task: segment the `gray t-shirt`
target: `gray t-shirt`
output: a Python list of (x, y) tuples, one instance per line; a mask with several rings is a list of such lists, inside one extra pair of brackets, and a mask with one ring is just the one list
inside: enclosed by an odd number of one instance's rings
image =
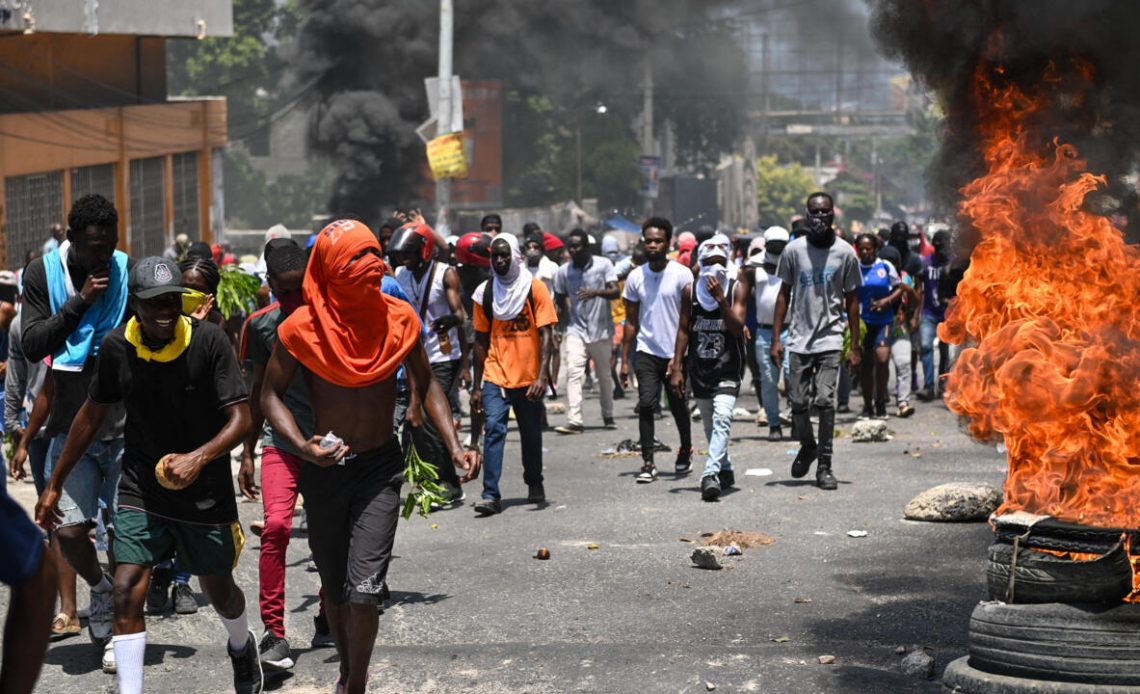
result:
[(791, 287), (791, 297), (786, 323), (789, 330), (787, 348), (791, 353), (810, 354), (841, 350), (843, 345), (844, 316), (844, 293), (856, 291), (862, 283), (858, 259), (852, 247), (845, 240), (837, 239), (830, 248), (817, 248), (802, 237), (788, 244), (781, 255), (777, 273), (782, 282)]
[(554, 294), (569, 296), (571, 311), (567, 333), (575, 335), (587, 343), (613, 339), (614, 327), (610, 300), (602, 298), (594, 298), (583, 301), (579, 300), (577, 295), (579, 288), (604, 289), (607, 283), (618, 283), (617, 274), (611, 261), (603, 256), (593, 256), (586, 268), (580, 270), (571, 262), (566, 263), (557, 270), (554, 277)]

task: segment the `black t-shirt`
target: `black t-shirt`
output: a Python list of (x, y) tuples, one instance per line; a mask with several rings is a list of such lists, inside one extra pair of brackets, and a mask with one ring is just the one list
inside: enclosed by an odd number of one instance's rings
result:
[(185, 351), (171, 362), (144, 361), (138, 357), (134, 346), (126, 340), (124, 327), (116, 328), (105, 337), (88, 395), (97, 403), (108, 404), (124, 401), (126, 410), (125, 444), (119, 493), (119, 504), (176, 520), (204, 524), (227, 524), (238, 520), (228, 452), (205, 466), (197, 479), (185, 490), (173, 491), (160, 486), (155, 476), (155, 465), (166, 454), (191, 452), (215, 437), (228, 420), (223, 408), (247, 400), (248, 391), (235, 354), (224, 332), (216, 325), (192, 319), (191, 341)]

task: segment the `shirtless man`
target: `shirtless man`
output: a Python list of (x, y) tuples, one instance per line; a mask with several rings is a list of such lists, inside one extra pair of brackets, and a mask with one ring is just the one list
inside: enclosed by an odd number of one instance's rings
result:
[[(378, 625), (377, 609), (393, 548), (405, 461), (393, 431), (396, 369), (403, 363), (407, 369), (414, 398), (442, 437), (453, 464), (466, 471), (462, 483), (478, 477), (480, 463), (476, 453), (464, 451), (453, 426), (449, 402), (433, 376), (415, 310), (407, 304), (382, 295), (379, 288), (386, 270), (376, 236), (361, 222), (342, 220), (331, 223), (317, 237), (303, 284), (306, 305), (296, 309), (282, 324), (265, 373), (261, 399), (262, 410), (275, 431), (286, 437), (307, 463), (302, 469), (300, 486), (307, 505), (310, 543), (328, 602), (328, 617), (340, 659), (340, 675), (336, 692), (364, 693)], [(304, 438), (283, 398), (299, 368), (308, 387), (316, 422), (314, 437)], [(322, 432), (332, 432), (343, 441), (322, 448)], [(423, 418), (410, 410), (409, 421), (415, 427)]]

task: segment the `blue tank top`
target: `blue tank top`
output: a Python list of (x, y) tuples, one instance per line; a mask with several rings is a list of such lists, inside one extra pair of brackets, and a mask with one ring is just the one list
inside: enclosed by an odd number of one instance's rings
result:
[(871, 306), (872, 301), (888, 297), (892, 291), (892, 281), (893, 267), (886, 261), (878, 259), (871, 266), (865, 266), (860, 263), (860, 267), (862, 274), (862, 285), (858, 291), (861, 304), (860, 316), (867, 325), (879, 326), (892, 324), (893, 309), (889, 308), (879, 311), (872, 311)]

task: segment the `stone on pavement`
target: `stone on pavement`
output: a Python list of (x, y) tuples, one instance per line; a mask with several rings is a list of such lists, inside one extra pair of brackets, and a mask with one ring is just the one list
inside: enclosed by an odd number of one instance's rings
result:
[(907, 654), (902, 660), (900, 664), (901, 670), (908, 676), (925, 679), (933, 679), (935, 672), (935, 667), (936, 663), (934, 657), (928, 653), (922, 648), (918, 648)]
[(910, 520), (944, 522), (961, 522), (985, 520), (993, 513), (1002, 502), (1002, 492), (989, 484), (977, 483), (954, 482), (936, 486), (919, 494), (906, 505), (904, 513), (906, 518)]
[(707, 547), (703, 547), (692, 550), (691, 558), (692, 562), (698, 567), (703, 569), (718, 570), (723, 568), (714, 550)]
[(887, 424), (883, 421), (870, 419), (862, 419), (857, 421), (852, 425), (851, 434), (852, 440), (856, 442), (882, 442), (890, 440)]

